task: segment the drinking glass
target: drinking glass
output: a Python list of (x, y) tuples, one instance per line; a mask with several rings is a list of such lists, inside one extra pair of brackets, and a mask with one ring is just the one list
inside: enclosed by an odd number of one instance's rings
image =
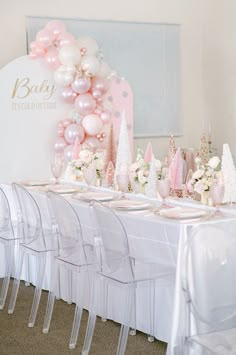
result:
[(56, 154), (53, 159), (51, 163), (51, 170), (53, 175), (55, 179), (55, 184), (59, 184), (59, 179), (62, 173), (63, 167), (63, 158), (61, 154)]
[(221, 214), (220, 210), (220, 206), (222, 202), (224, 197), (224, 193), (225, 189), (223, 184), (213, 183), (210, 190), (213, 204), (216, 208), (214, 215), (215, 214)]
[(170, 206), (166, 203), (166, 199), (169, 195), (170, 189), (170, 183), (168, 178), (166, 178), (158, 180), (157, 184), (157, 188), (160, 195), (162, 199), (162, 203), (161, 208), (169, 208)]
[(117, 174), (116, 176), (116, 180), (119, 190), (122, 192), (121, 197), (121, 198), (125, 198), (125, 192), (126, 192), (128, 188), (129, 178), (128, 174)]
[(90, 185), (95, 181), (96, 177), (96, 169), (94, 164), (90, 164), (88, 167), (84, 167), (83, 171), (83, 175), (86, 183), (88, 184), (86, 185)]

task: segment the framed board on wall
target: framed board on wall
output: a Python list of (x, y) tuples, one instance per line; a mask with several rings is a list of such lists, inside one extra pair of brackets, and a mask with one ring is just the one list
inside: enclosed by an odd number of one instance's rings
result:
[[(148, 137), (169, 136), (172, 132), (175, 136), (182, 135), (181, 96), (181, 73), (180, 50), (180, 25), (174, 24), (143, 23), (74, 19), (67, 19), (59, 18), (66, 24), (68, 31), (76, 37), (89, 36), (95, 39), (104, 53), (105, 59), (120, 77), (124, 77), (129, 83), (133, 91), (134, 97), (134, 137)], [(28, 49), (30, 42), (35, 40), (36, 33), (54, 18), (28, 16), (26, 19), (27, 33), (27, 43)]]

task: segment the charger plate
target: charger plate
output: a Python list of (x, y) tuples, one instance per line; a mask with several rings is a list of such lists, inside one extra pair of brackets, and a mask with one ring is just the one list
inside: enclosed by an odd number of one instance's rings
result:
[(27, 180), (25, 181), (24, 181), (19, 182), (23, 185), (30, 187), (42, 186), (46, 186), (50, 184), (52, 183), (50, 181), (42, 180), (37, 180), (39, 181), (35, 180), (36, 181), (32, 180)]
[(112, 200), (117, 197), (113, 194), (108, 193), (104, 193), (89, 191), (91, 192), (85, 192), (80, 194), (76, 194), (73, 198), (81, 200), (88, 202), (92, 201), (93, 200), (103, 202), (113, 201)]
[(210, 211), (199, 209), (194, 208), (174, 207), (175, 208), (162, 209), (158, 212), (160, 216), (172, 219), (176, 219), (181, 220), (199, 218), (209, 216), (210, 212)]
[(118, 210), (127, 211), (144, 210), (152, 208), (152, 205), (149, 203), (144, 202), (139, 200), (123, 200), (122, 199), (114, 201), (110, 204), (112, 208), (114, 208)]

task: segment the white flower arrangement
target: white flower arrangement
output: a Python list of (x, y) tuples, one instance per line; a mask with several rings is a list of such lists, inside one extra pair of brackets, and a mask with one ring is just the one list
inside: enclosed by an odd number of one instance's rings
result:
[(104, 167), (104, 159), (103, 154), (96, 152), (98, 153), (93, 153), (93, 152), (87, 149), (85, 149), (80, 151), (79, 155), (79, 159), (75, 160), (73, 160), (69, 163), (71, 166), (73, 171), (78, 177), (82, 177), (83, 175), (83, 170), (84, 168), (88, 168), (93, 163), (96, 169), (96, 173), (98, 178), (101, 178)]
[(194, 192), (194, 191), (202, 195), (203, 191), (209, 191), (212, 185), (217, 173), (220, 171), (221, 167), (221, 162), (218, 156), (213, 156), (204, 167), (202, 163), (200, 158), (198, 156), (195, 160), (197, 166), (197, 170), (193, 173), (192, 177), (187, 184), (187, 189), (188, 187), (189, 192)]
[(148, 180), (150, 165), (144, 161), (143, 155), (143, 151), (139, 148), (138, 148), (136, 161), (132, 164), (130, 165), (129, 170), (129, 176), (132, 184), (132, 182), (135, 182), (142, 184), (140, 185), (144, 185), (146, 184)]
[[(133, 164), (130, 165), (129, 170), (129, 175), (131, 182), (135, 182), (139, 183), (144, 186), (147, 185), (150, 168), (150, 164), (144, 161), (143, 155), (144, 157), (143, 151), (139, 148), (138, 148), (136, 160)], [(160, 172), (162, 167), (162, 163), (159, 159), (155, 159), (156, 169), (158, 175)]]

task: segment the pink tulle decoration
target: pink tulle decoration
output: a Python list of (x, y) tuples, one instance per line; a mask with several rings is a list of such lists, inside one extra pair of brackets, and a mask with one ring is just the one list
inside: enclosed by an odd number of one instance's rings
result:
[(175, 189), (180, 189), (182, 188), (183, 176), (183, 160), (182, 162), (181, 152), (180, 148), (178, 148), (174, 157), (171, 163), (169, 168), (169, 172), (170, 188)]
[(152, 146), (151, 142), (149, 142), (146, 149), (144, 157), (144, 161), (147, 163), (151, 163), (152, 158), (153, 154)]
[(81, 149), (80, 140), (79, 142), (79, 137), (77, 136), (74, 144), (73, 155), (73, 159), (78, 159), (79, 157), (79, 153)]

